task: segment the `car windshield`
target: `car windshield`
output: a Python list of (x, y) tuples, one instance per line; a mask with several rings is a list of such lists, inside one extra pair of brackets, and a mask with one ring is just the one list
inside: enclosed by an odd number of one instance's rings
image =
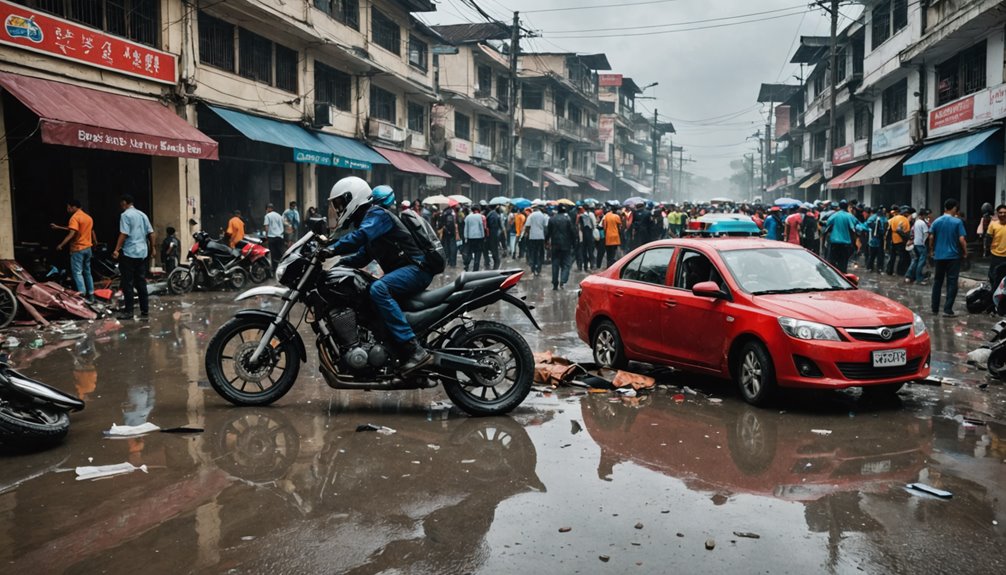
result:
[(734, 250), (721, 252), (721, 256), (735, 280), (743, 290), (753, 295), (758, 295), (856, 289), (849, 281), (833, 268), (812, 253), (801, 249), (758, 248), (756, 249)]

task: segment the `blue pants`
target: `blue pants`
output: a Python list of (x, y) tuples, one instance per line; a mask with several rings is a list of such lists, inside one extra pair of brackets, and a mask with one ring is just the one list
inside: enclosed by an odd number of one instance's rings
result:
[(426, 289), (432, 281), (433, 276), (415, 265), (408, 265), (388, 273), (371, 285), (370, 294), (372, 302), (388, 328), (391, 335), (397, 342), (403, 343), (415, 338), (415, 334), (395, 298), (407, 298), (415, 295)]
[(927, 259), (927, 251), (925, 246), (913, 246), (914, 257), (905, 277), (910, 280), (917, 282), (921, 282), (925, 279), (923, 274)]
[(86, 297), (92, 296), (94, 292), (93, 281), (91, 271), (91, 267), (92, 251), (90, 247), (85, 249), (71, 253), (70, 258), (71, 272), (78, 292)]
[(947, 287), (947, 297), (944, 308), (945, 313), (952, 313), (958, 289), (958, 279), (961, 266), (961, 259), (954, 259), (952, 260), (935, 260), (934, 265), (934, 274), (932, 288), (932, 294), (931, 309), (934, 314), (939, 312), (941, 294), (944, 281), (946, 279)]

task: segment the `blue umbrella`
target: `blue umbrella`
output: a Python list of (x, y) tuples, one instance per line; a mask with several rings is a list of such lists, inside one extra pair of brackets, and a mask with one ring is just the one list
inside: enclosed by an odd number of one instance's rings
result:
[(645, 199), (638, 197), (631, 197), (624, 201), (621, 205), (628, 206), (633, 206), (640, 203), (645, 203)]
[(800, 205), (802, 202), (799, 200), (791, 198), (787, 198), (783, 197), (775, 200), (774, 205), (782, 207), (786, 207), (794, 205)]
[(532, 203), (530, 200), (524, 198), (514, 199), (513, 204), (517, 209), (522, 210), (527, 209), (525, 208), (531, 207)]

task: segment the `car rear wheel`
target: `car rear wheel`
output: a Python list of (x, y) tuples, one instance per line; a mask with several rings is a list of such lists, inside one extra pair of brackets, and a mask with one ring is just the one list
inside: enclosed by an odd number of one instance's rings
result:
[(598, 366), (615, 369), (624, 369), (628, 363), (625, 354), (624, 346), (619, 332), (614, 323), (608, 320), (604, 320), (594, 330), (592, 340), (593, 357)]
[(763, 406), (768, 404), (775, 392), (776, 384), (773, 364), (771, 358), (763, 344), (756, 341), (749, 341), (743, 345), (738, 355), (733, 373), (734, 379), (743, 398), (752, 405)]

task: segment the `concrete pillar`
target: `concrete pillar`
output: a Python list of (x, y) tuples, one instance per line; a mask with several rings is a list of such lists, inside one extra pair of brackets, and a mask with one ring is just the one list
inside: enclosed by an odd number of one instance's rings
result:
[(932, 203), (931, 199), (927, 199), (926, 188), (927, 176), (925, 174), (911, 176), (911, 188), (910, 205), (918, 208), (923, 207), (930, 207), (932, 210)]
[(863, 193), (863, 205), (872, 206), (874, 205), (874, 185), (865, 185)]
[[(13, 205), (10, 163), (6, 138), (0, 138), (0, 259), (14, 259), (13, 214)], [(2, 102), (0, 104), (0, 134), (6, 134)]]
[[(318, 177), (316, 165), (311, 164), (302, 164), (303, 197), (299, 201), (299, 207), (302, 213), (302, 217), (306, 217), (307, 208), (314, 205), (320, 212), (324, 213), (323, 206), (318, 204), (319, 193), (318, 186)], [(323, 195), (322, 199), (327, 199), (327, 189)]]
[(297, 174), (300, 164), (294, 163), (284, 163), (284, 201), (282, 206), (276, 206), (277, 211), (281, 213), (284, 211), (291, 201), (297, 201)]

